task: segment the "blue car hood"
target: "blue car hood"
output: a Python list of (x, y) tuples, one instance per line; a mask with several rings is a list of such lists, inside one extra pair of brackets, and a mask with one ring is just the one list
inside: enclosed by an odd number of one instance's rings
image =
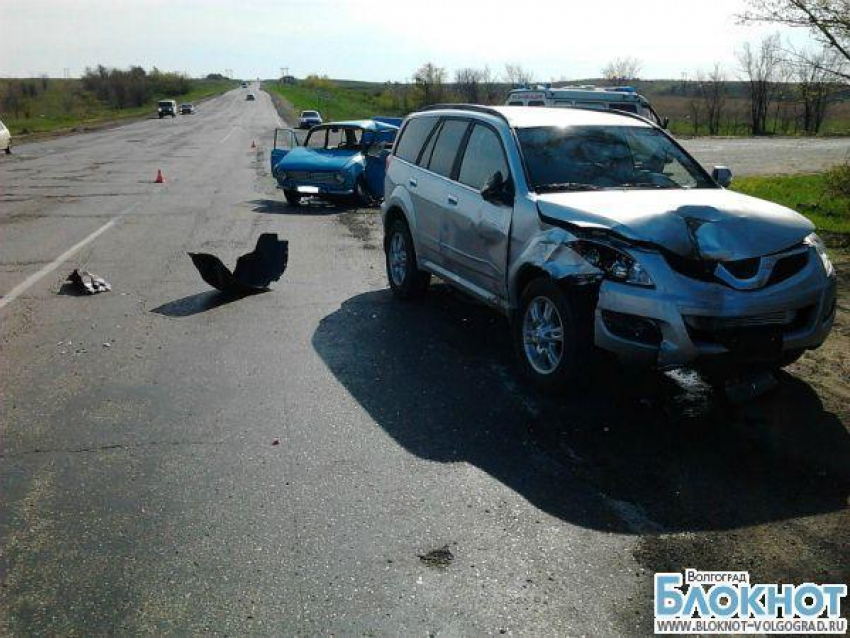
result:
[(359, 151), (330, 149), (316, 149), (300, 147), (291, 150), (276, 164), (276, 171), (335, 171), (343, 169), (355, 161), (361, 155)]

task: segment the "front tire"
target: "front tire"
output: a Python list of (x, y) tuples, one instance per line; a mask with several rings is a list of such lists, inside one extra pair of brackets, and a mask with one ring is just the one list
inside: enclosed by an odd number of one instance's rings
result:
[(592, 354), (590, 335), (578, 325), (578, 316), (563, 289), (551, 279), (541, 278), (532, 281), (525, 289), (520, 300), (519, 310), (512, 327), (514, 345), (522, 374), (544, 392), (556, 393), (589, 378), (593, 370), (590, 358)]
[(284, 195), (286, 200), (289, 205), (293, 207), (297, 207), (300, 205), (301, 195), (294, 191), (288, 190), (284, 190)]
[(385, 239), (386, 270), (390, 287), (395, 296), (402, 300), (410, 300), (422, 296), (430, 284), (430, 273), (418, 269), (413, 241), (408, 225), (404, 220), (397, 219), (391, 225)]
[(5, 150), (5, 154), (8, 155), (9, 155), (12, 153), (12, 149), (11, 146), (8, 146)]

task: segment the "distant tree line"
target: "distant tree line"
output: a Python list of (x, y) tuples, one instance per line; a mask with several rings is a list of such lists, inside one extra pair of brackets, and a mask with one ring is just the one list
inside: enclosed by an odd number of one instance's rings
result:
[(191, 88), (191, 82), (186, 76), (177, 73), (160, 71), (155, 67), (149, 72), (139, 66), (133, 66), (125, 70), (105, 67), (101, 64), (94, 68), (87, 68), (82, 78), (82, 84), (84, 89), (94, 94), (98, 100), (114, 108), (120, 109), (143, 106), (158, 97), (174, 97), (188, 93)]

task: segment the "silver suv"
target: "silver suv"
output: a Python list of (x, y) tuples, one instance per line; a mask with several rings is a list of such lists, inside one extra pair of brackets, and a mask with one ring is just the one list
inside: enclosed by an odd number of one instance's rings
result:
[(727, 190), (732, 172), (720, 166), (710, 175), (662, 129), (639, 116), (574, 109), (445, 105), (414, 113), (406, 119), (388, 161), (383, 212), (387, 276), (395, 296), (406, 300), (425, 292), (432, 274), (506, 314), (511, 320), (514, 342), (523, 371), (545, 389), (557, 389), (580, 377), (594, 346), (617, 355), (623, 361), (664, 369), (690, 365), (722, 375), (786, 366), (827, 339), (836, 311), (835, 271), (809, 220), (787, 208)]

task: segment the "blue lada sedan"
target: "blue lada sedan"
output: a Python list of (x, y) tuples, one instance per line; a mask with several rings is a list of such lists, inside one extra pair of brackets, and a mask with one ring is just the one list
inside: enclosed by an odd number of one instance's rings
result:
[(275, 135), (275, 144), (271, 154), (271, 169), (290, 206), (297, 206), (304, 197), (316, 197), (340, 203), (353, 201), (361, 205), (379, 203), (383, 197), (386, 158), (390, 151), (398, 129), (398, 123), (391, 118), (327, 123), (311, 128), (302, 144), (292, 129), (277, 129)]

